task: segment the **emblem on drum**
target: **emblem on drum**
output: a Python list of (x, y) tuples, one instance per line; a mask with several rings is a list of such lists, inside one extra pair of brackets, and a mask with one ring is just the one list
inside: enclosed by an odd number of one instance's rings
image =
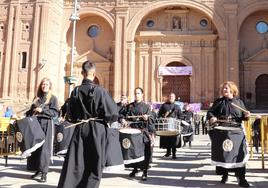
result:
[(226, 139), (223, 143), (222, 146), (224, 151), (229, 152), (233, 149), (233, 143), (230, 139)]
[(131, 145), (131, 143), (129, 139), (128, 138), (124, 138), (122, 141), (122, 145), (124, 149), (129, 149)]
[(63, 138), (63, 134), (62, 133), (58, 133), (57, 136), (57, 142), (62, 142)]
[(17, 141), (21, 143), (23, 139), (22, 133), (21, 132), (17, 132), (16, 135), (16, 137)]

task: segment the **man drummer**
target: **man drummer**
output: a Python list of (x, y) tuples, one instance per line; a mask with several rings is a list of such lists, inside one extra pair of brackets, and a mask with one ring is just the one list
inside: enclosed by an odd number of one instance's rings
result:
[(110, 124), (117, 121), (118, 117), (118, 113), (116, 104), (107, 91), (99, 85), (94, 84), (93, 80), (94, 80), (96, 73), (96, 68), (95, 64), (89, 61), (87, 61), (82, 64), (82, 71), (83, 79), (82, 84), (74, 89), (71, 95), (70, 106), (77, 106), (77, 108), (71, 109), (71, 114), (77, 115), (73, 120), (85, 122), (76, 126), (68, 150), (63, 166), (63, 167), (58, 185), (58, 188), (98, 188), (101, 180), (103, 168), (106, 162), (107, 136), (108, 124)]
[[(127, 112), (126, 119), (132, 122), (128, 125), (132, 128), (135, 128), (140, 129), (143, 133), (143, 138), (145, 147), (144, 152), (144, 160), (140, 162), (136, 163), (132, 163), (130, 166), (134, 168), (132, 172), (128, 175), (131, 177), (135, 177), (138, 172), (138, 168), (139, 168), (144, 171), (141, 178), (143, 181), (147, 180), (147, 170), (148, 170), (151, 157), (152, 153), (151, 146), (152, 133), (153, 134), (155, 130), (153, 123), (152, 117), (150, 115), (151, 113), (150, 106), (143, 102), (143, 89), (139, 87), (135, 88), (135, 101), (131, 103), (127, 106)], [(125, 118), (121, 121), (126, 124), (126, 122)]]
[(126, 94), (122, 94), (121, 97), (120, 102), (117, 103), (118, 110), (119, 116), (119, 121), (120, 123), (122, 118), (123, 119), (126, 115), (127, 112), (128, 98)]
[[(166, 102), (163, 104), (161, 106), (158, 113), (158, 117), (165, 118), (174, 118), (179, 119), (181, 114), (181, 110), (179, 106), (175, 104), (175, 101), (176, 97), (175, 93), (170, 93)], [(176, 148), (179, 147), (180, 147), (181, 143), (180, 139), (180, 135), (176, 136), (160, 136), (160, 148), (166, 148), (167, 150), (165, 155), (163, 156), (165, 157), (169, 157), (171, 154), (171, 148), (172, 150), (172, 159), (176, 159)]]

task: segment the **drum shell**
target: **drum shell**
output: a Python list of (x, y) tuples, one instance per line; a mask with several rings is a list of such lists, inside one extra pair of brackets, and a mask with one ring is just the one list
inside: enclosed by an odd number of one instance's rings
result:
[(226, 168), (232, 168), (243, 167), (248, 159), (248, 154), (246, 142), (244, 133), (242, 129), (241, 128), (229, 129), (225, 127), (223, 128), (219, 127), (216, 127), (212, 130), (209, 131), (209, 135), (211, 139), (211, 156), (212, 164)]
[(60, 155), (68, 153), (67, 152), (68, 147), (74, 131), (75, 127), (72, 127), (65, 129), (65, 127), (71, 124), (70, 122), (66, 121), (63, 122), (58, 125), (55, 125), (55, 132), (54, 147), (54, 151), (56, 155)]
[(125, 131), (123, 132), (121, 128), (119, 135), (119, 140), (121, 145), (122, 155), (123, 153), (124, 164), (129, 164), (139, 162), (144, 160), (144, 147), (145, 149), (144, 141), (143, 137), (144, 137), (141, 131), (137, 131), (137, 129), (132, 129), (136, 131), (132, 132), (131, 133), (131, 129), (129, 129), (129, 133), (125, 133), (128, 132), (127, 129), (122, 129)]
[(45, 134), (42, 129), (40, 124), (35, 116), (31, 116), (33, 117), (26, 117), (20, 120), (17, 120), (15, 126), (15, 130), (16, 138), (20, 147), (20, 149), (22, 152), (22, 157), (26, 157), (30, 156), (32, 152), (33, 152), (37, 149), (42, 146), (45, 140)]

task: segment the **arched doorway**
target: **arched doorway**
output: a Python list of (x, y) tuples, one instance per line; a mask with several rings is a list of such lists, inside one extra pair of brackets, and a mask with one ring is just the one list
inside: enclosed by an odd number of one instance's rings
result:
[(257, 78), (255, 83), (256, 93), (256, 107), (259, 108), (268, 108), (268, 74), (262, 74)]
[[(176, 76), (163, 76), (163, 77), (162, 96), (165, 97), (166, 97), (172, 92), (176, 94), (176, 97), (180, 97), (180, 100), (184, 102), (190, 102), (190, 76), (178, 75)], [(178, 67), (187, 66), (179, 62), (172, 62), (167, 65), (167, 66), (172, 67)]]

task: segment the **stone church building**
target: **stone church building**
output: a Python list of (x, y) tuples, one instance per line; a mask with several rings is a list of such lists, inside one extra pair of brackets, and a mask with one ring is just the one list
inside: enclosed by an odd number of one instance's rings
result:
[(91, 60), (97, 64), (97, 75), (96, 82), (109, 90), (116, 101), (120, 98), (121, 93), (127, 93), (132, 101), (134, 97), (134, 88), (139, 86), (143, 88), (145, 101), (152, 102), (163, 102), (167, 94), (172, 91), (184, 101), (195, 103), (212, 102), (219, 94), (219, 85), (229, 79), (239, 84), (240, 96), (245, 102), (248, 108), (259, 108), (268, 107), (268, 0), (262, 0), (123, 0), (78, 0), (77, 14), (74, 13), (75, 0), (0, 0), (0, 100), (14, 105), (27, 103), (31, 102), (36, 93), (39, 82), (44, 76), (52, 79), (54, 92), (62, 103), (67, 96), (71, 87), (64, 81), (64, 77), (73, 76), (78, 79), (75, 84), (81, 83), (81, 65), (86, 60)]

